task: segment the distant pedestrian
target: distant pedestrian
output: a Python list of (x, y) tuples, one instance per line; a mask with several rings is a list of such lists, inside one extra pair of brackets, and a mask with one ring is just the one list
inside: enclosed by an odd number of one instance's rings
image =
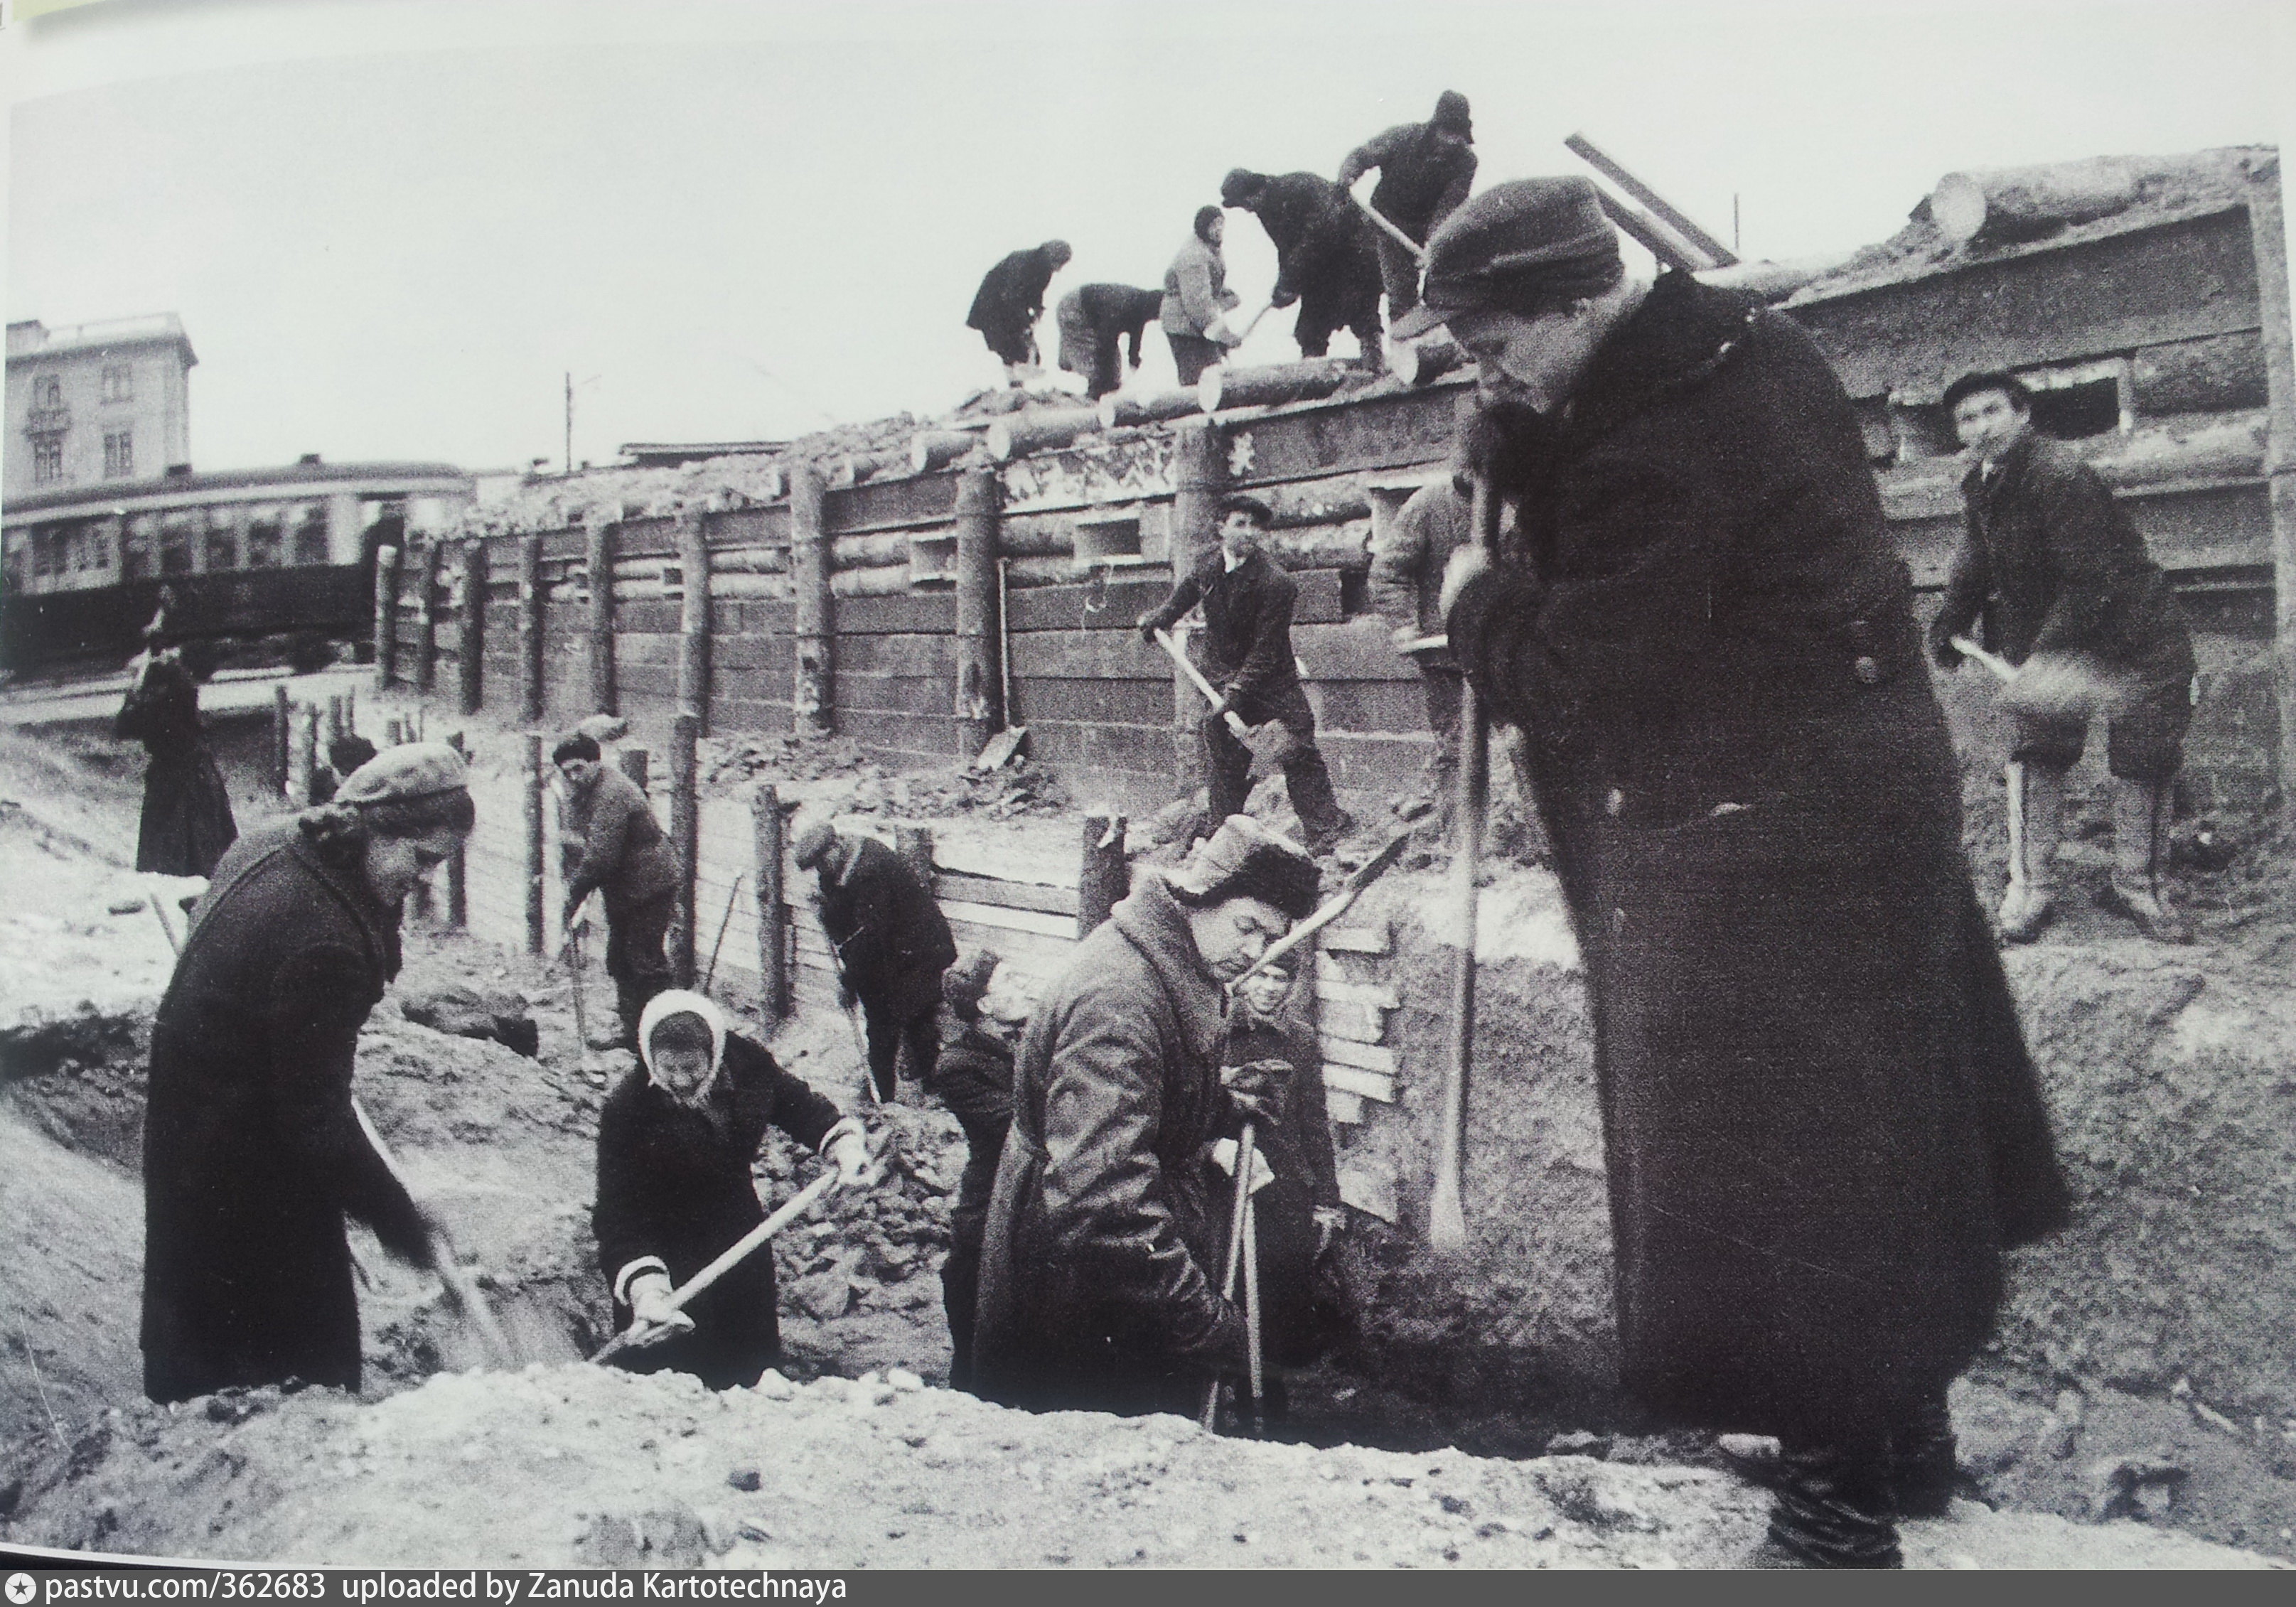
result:
[(826, 822), (816, 822), (798, 834), (791, 851), (797, 867), (816, 873), (818, 916), (837, 958), (842, 988), (863, 1010), (868, 1071), (879, 1098), (895, 1099), (903, 1057), (913, 1079), (930, 1084), (939, 1052), (938, 1018), (944, 972), (956, 960), (956, 947), (947, 922), (924, 880), (891, 849), (870, 835), (840, 833)]
[(1174, 358), (1179, 385), (1193, 388), (1205, 370), (1221, 362), (1225, 351), (1242, 342), (1240, 334), (1231, 330), (1226, 316), (1239, 305), (1239, 297), (1226, 286), (1223, 253), (1225, 215), (1219, 207), (1206, 205), (1195, 213), (1191, 239), (1176, 255), (1165, 275), (1160, 318)]
[(1044, 301), (1052, 276), (1070, 259), (1070, 249), (1065, 241), (1054, 240), (1006, 255), (983, 276), (968, 316), (966, 326), (980, 332), (990, 350), (1005, 365), (1007, 384), (1017, 387), (1041, 369), (1033, 330), (1044, 309)]
[(673, 972), (664, 945), (676, 905), (677, 873), (674, 850), (636, 783), (603, 763), (597, 742), (579, 732), (557, 742), (552, 758), (565, 782), (562, 843), (566, 886), (562, 923), (570, 929), (583, 903), (594, 890), (603, 906), (607, 929), (605, 969), (616, 985), (621, 1047), (637, 1051), (637, 1023), (647, 1001), (670, 984)]
[[(1437, 227), (1468, 198), (1479, 161), (1472, 149), (1472, 120), (1467, 98), (1455, 90), (1443, 91), (1429, 122), (1394, 125), (1349, 153), (1336, 176), (1341, 190), (1351, 192), (1365, 173), (1377, 168), (1381, 175), (1368, 204), (1423, 247)], [(1419, 259), (1385, 232), (1375, 230), (1374, 238), (1387, 299), (1387, 317), (1390, 325), (1418, 306)]]
[(1120, 349), (1128, 342), (1128, 365), (1136, 371), (1142, 361), (1141, 340), (1144, 327), (1158, 317), (1163, 299), (1161, 291), (1111, 283), (1093, 283), (1070, 291), (1061, 299), (1055, 317), (1060, 335), (1059, 367), (1086, 377), (1088, 396), (1094, 399), (1119, 389), (1123, 376), (1119, 363)]
[(1224, 177), (1221, 192), (1223, 204), (1256, 213), (1278, 254), (1278, 275), (1271, 294), (1272, 307), (1300, 306), (1293, 333), (1302, 357), (1324, 357), (1332, 333), (1344, 327), (1357, 334), (1365, 365), (1376, 373), (1383, 370), (1382, 330), (1379, 307), (1382, 283), (1374, 226), (1336, 184), (1314, 173), (1298, 172), (1272, 176), (1237, 168)]
[(135, 863), (136, 870), (180, 876), (207, 876), (238, 835), (228, 791), (207, 742), (199, 710), (197, 685), (167, 635), (162, 613), (146, 631), (146, 651), (130, 664), (130, 687), (114, 723), (115, 735), (141, 742), (149, 754)]

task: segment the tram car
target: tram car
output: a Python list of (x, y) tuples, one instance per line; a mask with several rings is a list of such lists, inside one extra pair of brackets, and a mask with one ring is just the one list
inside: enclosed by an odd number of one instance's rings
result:
[(252, 646), (276, 647), (301, 669), (333, 660), (344, 644), (371, 652), (375, 553), (381, 545), (403, 546), (409, 534), (443, 529), (474, 496), (472, 478), (452, 464), (428, 463), (325, 463), (315, 455), (287, 467), (213, 473), (172, 472), (159, 480), (52, 490), (11, 499), (0, 515), (5, 589), (0, 591), (0, 668), (13, 676), (118, 664), (135, 652), (166, 590), (169, 630), (208, 663)]

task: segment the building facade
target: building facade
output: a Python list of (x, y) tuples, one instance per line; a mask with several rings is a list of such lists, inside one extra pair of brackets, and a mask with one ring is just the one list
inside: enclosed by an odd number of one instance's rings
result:
[(0, 488), (10, 501), (29, 495), (157, 479), (171, 467), (189, 463), (188, 379), (197, 357), (177, 316), (163, 314), (51, 329), (36, 320), (11, 324), (7, 328), (4, 456), (0, 456)]

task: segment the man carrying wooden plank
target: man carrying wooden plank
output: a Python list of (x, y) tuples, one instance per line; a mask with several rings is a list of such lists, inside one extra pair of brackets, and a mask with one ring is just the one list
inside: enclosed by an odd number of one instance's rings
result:
[(1050, 278), (1070, 259), (1070, 248), (1065, 241), (1051, 240), (1037, 247), (1017, 250), (1000, 259), (982, 278), (968, 316), (967, 326), (980, 332), (989, 348), (1004, 363), (1008, 386), (1017, 387), (1039, 370), (1034, 327), (1040, 317)]
[(1463, 676), (1456, 658), (1445, 644), (1414, 647), (1415, 644), (1443, 636), (1444, 624), (1439, 598), (1442, 578), (1452, 554), (1469, 542), (1471, 510), (1467, 496), (1451, 477), (1421, 487), (1405, 502), (1372, 553), (1367, 592), (1372, 607), (1390, 621), (1398, 651), (1413, 658), (1422, 677), (1427, 716), (1436, 748), (1428, 771), (1444, 834), (1448, 837), (1455, 812)]
[[(1392, 126), (1349, 153), (1337, 174), (1338, 187), (1349, 193), (1367, 172), (1377, 169), (1382, 175), (1368, 204), (1411, 239), (1423, 245), (1434, 230), (1467, 199), (1479, 161), (1473, 151), (1469, 102), (1461, 93), (1448, 89), (1440, 94), (1430, 121)], [(1390, 324), (1417, 307), (1420, 262), (1402, 243), (1381, 231), (1374, 238)]]
[[(1963, 662), (1951, 639), (1983, 627), (1986, 645), (2012, 665), (2070, 654), (2130, 675), (2136, 694), (2108, 723), (2115, 861), (2097, 902), (2129, 918), (2144, 936), (2172, 944), (2191, 941), (2190, 930), (2165, 901), (2171, 793), (2191, 714), (2196, 666), (2187, 627), (2173, 591), (2112, 493), (2069, 447), (2035, 433), (2029, 390), (2013, 374), (1968, 373), (1948, 388), (1944, 399), (1972, 463), (1963, 481), (1965, 533), (1952, 559), (1944, 600), (1930, 630), (1931, 652), (1942, 668)], [(2005, 942), (2031, 942), (2054, 915), (2053, 858), (2061, 836), (2067, 774), (2085, 750), (2087, 716), (2021, 704), (2014, 682), (2005, 696), (2016, 732), (2007, 771), (2011, 828), (2008, 886), (1997, 918)]]
[(840, 833), (828, 822), (817, 821), (799, 833), (791, 852), (797, 868), (817, 873), (817, 914), (837, 959), (842, 988), (863, 1010), (869, 1078), (881, 1101), (895, 1099), (904, 1053), (910, 1077), (922, 1083), (932, 1078), (939, 1050), (938, 1017), (944, 973), (958, 955), (953, 935), (925, 881), (891, 849), (870, 835)]
[(566, 784), (561, 852), (567, 885), (561, 922), (570, 929), (584, 901), (595, 890), (604, 908), (607, 928), (605, 969), (616, 985), (621, 1046), (636, 1053), (638, 1020), (648, 1001), (670, 984), (674, 972), (665, 949), (666, 936), (676, 906), (678, 878), (675, 851), (635, 782), (603, 763), (600, 747), (591, 736), (579, 732), (561, 740), (553, 750), (553, 761)]
[(1653, 284), (1628, 275), (1593, 185), (1577, 177), (1502, 184), (1466, 202), (1431, 241), (1423, 308), (1476, 359), (1482, 401), (1473, 460), (1496, 495), (1515, 496), (1523, 549), (1495, 559), (1472, 544), (1454, 557), (1444, 591), (1449, 640), (1491, 716), (1517, 724), (1588, 978), (1613, 1222), (1622, 1383), (1664, 1419), (1779, 1439), (1770, 1537), (1777, 1560), (1823, 1566), (1899, 1566), (1896, 1518), (1943, 1513), (1956, 1479), (1946, 1388), (1988, 1340), (2001, 1302), (2004, 1252), (2062, 1226), (2068, 1200), (2017, 1013), (1961, 851), (1960, 769), (1923, 660), (1907, 570), (1890, 545), (1857, 424), (1842, 388), (1806, 332), (1756, 300), (1671, 272)]
[(1365, 363), (1375, 373), (1385, 367), (1379, 301), (1382, 287), (1373, 226), (1341, 189), (1319, 175), (1302, 171), (1272, 176), (1237, 168), (1225, 176), (1221, 189), (1222, 204), (1257, 214), (1278, 255), (1278, 275), (1269, 299), (1275, 308), (1300, 304), (1294, 335), (1303, 358), (1326, 355), (1332, 333), (1343, 327), (1357, 334)]
[(1250, 726), (1277, 722), (1287, 734), (1283, 765), (1290, 798), (1311, 854), (1328, 853), (1354, 823), (1338, 804), (1324, 760), (1316, 744), (1316, 719), (1300, 682), (1289, 632), (1298, 588), (1289, 575), (1266, 557), (1262, 549), (1273, 512), (1260, 498), (1240, 493), (1225, 496), (1218, 504), (1220, 544), (1194, 570), (1178, 579), (1167, 601), (1138, 621), (1142, 639), (1151, 642), (1200, 603), (1202, 606), (1210, 678), (1221, 691), (1220, 700), (1201, 720), (1209, 767), (1209, 816), (1215, 823), (1242, 813), (1249, 791), (1251, 752), (1226, 724), (1231, 713)]
[(1069, 291), (1060, 301), (1055, 316), (1060, 335), (1059, 367), (1087, 377), (1087, 395), (1095, 400), (1120, 388), (1119, 346), (1128, 341), (1128, 366), (1136, 370), (1141, 365), (1144, 328), (1160, 316), (1163, 291), (1111, 283), (1092, 283)]

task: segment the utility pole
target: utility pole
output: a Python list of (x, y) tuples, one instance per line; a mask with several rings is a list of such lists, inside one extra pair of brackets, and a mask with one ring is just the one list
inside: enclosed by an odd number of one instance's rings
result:
[(573, 384), (570, 371), (566, 371), (564, 376), (564, 472), (570, 478), (572, 463), (571, 455), (571, 436), (573, 405)]

